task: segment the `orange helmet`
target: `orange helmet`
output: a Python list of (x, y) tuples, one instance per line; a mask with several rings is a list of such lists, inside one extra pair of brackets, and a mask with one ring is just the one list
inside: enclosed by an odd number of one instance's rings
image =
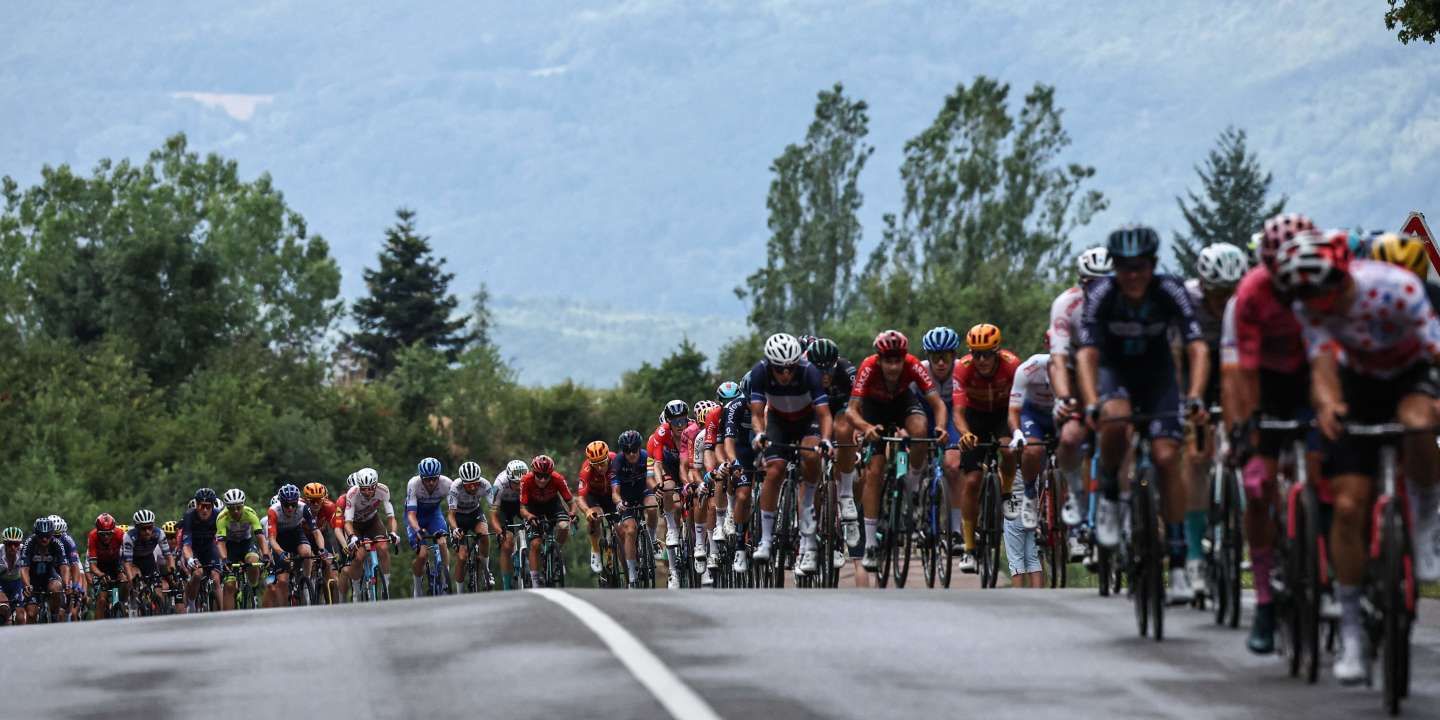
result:
[(596, 440), (587, 445), (585, 452), (588, 462), (594, 465), (598, 465), (603, 463), (608, 459), (609, 453), (609, 447), (604, 441)]
[(313, 482), (305, 485), (303, 489), (303, 497), (309, 501), (316, 501), (325, 499), (328, 495), (328, 489), (323, 483)]
[(971, 352), (988, 352), (998, 349), (1002, 341), (1001, 329), (992, 324), (982, 323), (974, 326), (967, 332), (966, 342)]

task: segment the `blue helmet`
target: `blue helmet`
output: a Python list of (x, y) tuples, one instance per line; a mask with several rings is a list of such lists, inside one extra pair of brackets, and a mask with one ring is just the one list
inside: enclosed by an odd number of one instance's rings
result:
[(49, 517), (40, 517), (35, 520), (33, 528), (34, 534), (39, 535), (51, 535), (54, 531), (53, 524)]
[(284, 504), (291, 504), (299, 502), (300, 498), (300, 490), (295, 484), (287, 484), (280, 487), (277, 493), (277, 498)]
[(421, 477), (438, 477), (441, 473), (443, 468), (439, 460), (432, 457), (426, 457), (419, 462), (417, 466), (417, 474)]
[(940, 326), (927, 331), (922, 339), (922, 345), (925, 352), (934, 353), (959, 350), (961, 339), (956, 331), (946, 326)]
[(732, 381), (727, 381), (719, 385), (717, 392), (718, 399), (725, 401), (733, 400), (740, 397), (740, 385)]
[(622, 432), (618, 439), (618, 445), (622, 452), (630, 452), (640, 450), (643, 443), (643, 439), (638, 431), (632, 429)]
[(1154, 257), (1158, 252), (1160, 241), (1159, 237), (1155, 230), (1145, 225), (1127, 225), (1117, 229), (1108, 236), (1107, 247), (1111, 258), (1123, 258)]

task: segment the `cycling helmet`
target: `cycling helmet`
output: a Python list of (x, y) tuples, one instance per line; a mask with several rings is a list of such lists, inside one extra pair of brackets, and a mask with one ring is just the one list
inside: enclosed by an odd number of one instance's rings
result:
[(472, 461), (465, 461), (459, 468), (459, 472), (460, 480), (467, 483), (476, 482), (482, 479), (482, 472), (480, 466), (476, 463)]
[(721, 401), (727, 402), (739, 398), (741, 393), (739, 384), (732, 381), (727, 381), (718, 385), (717, 392), (717, 398)]
[(1404, 267), (1423, 278), (1428, 274), (1428, 258), (1423, 241), (1417, 236), (1404, 236), (1391, 233), (1384, 233), (1372, 240), (1370, 250), (1373, 259)]
[(347, 476), (347, 487), (352, 488), (356, 487), (357, 483), (357, 474), (353, 472)]
[(960, 338), (957, 332), (946, 326), (939, 326), (928, 331), (922, 338), (922, 347), (926, 353), (936, 353), (959, 350)]
[(839, 348), (835, 342), (827, 338), (817, 338), (808, 348), (806, 354), (809, 361), (818, 367), (829, 368), (835, 365), (839, 359)]
[(1196, 271), (1203, 286), (1214, 288), (1230, 288), (1236, 286), (1249, 268), (1244, 252), (1238, 247), (1226, 242), (1218, 242), (1207, 246), (1201, 250), (1196, 260)]
[(808, 334), (797, 336), (797, 339), (803, 349), (808, 351), (818, 338), (817, 336)]
[(366, 467), (356, 472), (356, 483), (357, 487), (375, 487), (378, 483), (378, 474), (374, 469)]
[(1285, 213), (1271, 217), (1263, 223), (1259, 254), (1261, 260), (1271, 272), (1275, 272), (1275, 256), (1282, 244), (1303, 231), (1317, 229), (1310, 217), (1294, 213)]
[(593, 465), (599, 465), (607, 461), (609, 457), (609, 445), (602, 440), (596, 440), (588, 444), (585, 451), (586, 458), (589, 463)]
[(530, 464), (530, 469), (537, 475), (548, 475), (552, 473), (554, 469), (554, 461), (547, 455), (542, 454), (534, 457)]
[(68, 534), (68, 524), (64, 519), (57, 515), (52, 515), (51, 518), (55, 533), (58, 535), (64, 535)]
[(213, 504), (217, 502), (217, 494), (213, 489), (206, 487), (202, 487), (195, 492), (194, 499), (197, 503), (204, 502)]
[(33, 531), (35, 535), (50, 535), (54, 533), (54, 527), (52, 522), (49, 517), (41, 517), (34, 520)]
[(990, 352), (998, 349), (1002, 341), (1001, 331), (997, 326), (987, 323), (982, 323), (974, 326), (967, 332), (966, 341), (968, 347), (971, 352)]
[(886, 356), (902, 356), (908, 353), (908, 340), (905, 335), (896, 330), (884, 330), (876, 336), (873, 345), (878, 355)]
[(750, 376), (748, 372), (739, 380), (740, 397), (744, 398), (748, 400), (750, 393)]
[(626, 430), (620, 434), (617, 444), (622, 452), (631, 452), (641, 449), (643, 443), (643, 439), (640, 433), (634, 430)]
[(132, 529), (131, 525), (124, 524), (120, 524), (116, 526), (118, 530), (123, 533), (128, 533)]
[(708, 400), (701, 400), (694, 405), (697, 421), (703, 422), (712, 410), (719, 407), (718, 403)]
[(1275, 258), (1275, 283), (1282, 292), (1303, 294), (1307, 291), (1332, 289), (1339, 286), (1347, 276), (1351, 258), (1349, 250), (1347, 233), (1343, 231), (1332, 231), (1325, 233), (1315, 230), (1307, 230), (1297, 234), (1280, 246)]
[(1113, 275), (1113, 266), (1108, 248), (1103, 246), (1086, 249), (1077, 258), (1077, 265), (1080, 278), (1095, 278)]
[(517, 480), (529, 471), (527, 464), (523, 461), (516, 459), (510, 461), (506, 467), (506, 471), (512, 480)]
[(300, 498), (300, 492), (298, 487), (292, 484), (287, 484), (280, 487), (277, 492), (276, 496), (282, 504), (291, 504), (299, 502)]
[(0, 540), (7, 542), (19, 542), (23, 541), (23, 531), (18, 527), (11, 526), (4, 529), (0, 534)]
[(325, 499), (328, 494), (328, 490), (324, 484), (316, 482), (312, 482), (305, 485), (302, 490), (303, 497), (308, 501), (320, 501)]
[(172, 520), (173, 521), (166, 521), (162, 526), (163, 533), (168, 537), (176, 535), (178, 531), (178, 527), (176, 522)]
[(156, 519), (155, 514), (151, 511), (147, 509), (140, 509), (133, 514), (132, 519), (136, 526), (153, 525)]
[(764, 347), (764, 356), (770, 364), (784, 367), (794, 365), (799, 362), (805, 351), (797, 338), (785, 333), (777, 333), (770, 336), (766, 341)]
[(1160, 241), (1159, 237), (1155, 230), (1145, 225), (1127, 225), (1115, 230), (1108, 236), (1107, 245), (1108, 253), (1111, 258), (1153, 258), (1158, 252)]
[(677, 399), (668, 402), (664, 408), (662, 416), (662, 422), (668, 420), (674, 420), (687, 417), (689, 410), (688, 405), (682, 400)]
[[(236, 506), (243, 505), (246, 500), (246, 496), (242, 489), (237, 488), (233, 488), (225, 492), (223, 499), (224, 504), (228, 506)], [(352, 476), (352, 487), (353, 485), (353, 474)]]
[(116, 523), (114, 517), (108, 513), (102, 513), (95, 519), (95, 529), (100, 532), (112, 532), (116, 527)]
[(196, 508), (197, 504), (196, 500), (192, 497), (187, 504), (187, 510), (192, 510)]
[(417, 463), (417, 475), (423, 478), (440, 476), (443, 469), (439, 460), (432, 457), (426, 457)]

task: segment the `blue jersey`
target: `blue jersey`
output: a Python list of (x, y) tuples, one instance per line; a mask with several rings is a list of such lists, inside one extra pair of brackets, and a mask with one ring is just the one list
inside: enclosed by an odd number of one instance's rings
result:
[(67, 564), (78, 567), (80, 563), (78, 551), (78, 547), (74, 539), (67, 533), (55, 535), (56, 539), (62, 544)]
[(635, 463), (628, 462), (625, 453), (616, 453), (614, 458), (611, 462), (608, 478), (611, 485), (621, 490), (623, 494), (631, 496), (644, 490), (647, 486), (646, 479), (648, 454), (646, 450), (641, 450)]
[(45, 578), (58, 574), (61, 567), (66, 564), (66, 551), (62, 542), (52, 536), (48, 543), (39, 543), (38, 536), (32, 535), (22, 544), (17, 567), (28, 568), (33, 582), (34, 578)]
[(1169, 336), (1170, 328), (1174, 326), (1180, 339), (1186, 343), (1204, 338), (1189, 294), (1178, 277), (1157, 273), (1138, 304), (1124, 298), (1114, 277), (1097, 278), (1085, 293), (1085, 303), (1079, 330), (1079, 347), (1097, 347), (1100, 353), (1101, 364), (1109, 366), (1140, 367), (1163, 371), (1173, 367)]
[(750, 402), (767, 404), (770, 411), (783, 420), (791, 421), (808, 420), (816, 408), (828, 405), (829, 399), (818, 368), (805, 361), (799, 363), (787, 382), (782, 384), (774, 381), (769, 370), (769, 360), (762, 360), (753, 367), (749, 374)]
[(208, 548), (214, 544), (217, 533), (218, 510), (212, 510), (209, 519), (201, 519), (197, 510), (193, 508), (186, 511), (182, 519), (182, 542), (184, 546), (195, 548)]
[(721, 434), (722, 438), (733, 439), (740, 445), (748, 448), (752, 439), (752, 431), (751, 410), (748, 399), (741, 398), (727, 402), (723, 409)]

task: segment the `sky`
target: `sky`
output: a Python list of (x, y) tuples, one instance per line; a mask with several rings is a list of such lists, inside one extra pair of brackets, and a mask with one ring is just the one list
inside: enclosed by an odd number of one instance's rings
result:
[(342, 294), (353, 301), (398, 206), (412, 207), (464, 296), (486, 283), (495, 299), (496, 338), (523, 381), (613, 385), (625, 369), (660, 359), (684, 337), (710, 353), (744, 330), (745, 305), (731, 291), (764, 261), (769, 164), (811, 121), (816, 93), (838, 82), (869, 104), (873, 155), (861, 180), (866, 249), (903, 200), (898, 172), (903, 143), (930, 124), (946, 95), (981, 73), (1010, 84), (1016, 100), (1037, 82), (1055, 86), (1073, 144), (1062, 159), (1092, 165), (1110, 207), (1072, 237), (1077, 246), (1095, 244), (1116, 224), (1144, 221), (1169, 234), (1184, 227), (1174, 197), (1199, 186), (1194, 171), (1225, 126), (1240, 126), (1289, 205), (1328, 225), (1392, 229), (1412, 210), (1440, 210), (1440, 47), (1402, 44), (1383, 25), (1384, 3), (1345, 0), (1144, 3), (739, 1), (627, 2), (361, 4), (333, 2), (256, 2), (229, 4), (26, 2), (0, 7), (0, 173), (33, 184), (46, 164), (88, 170), (101, 158), (142, 158), (172, 133), (185, 131), (193, 149), (234, 158), (247, 178), (268, 171), (291, 205), (328, 241), (343, 273)]

